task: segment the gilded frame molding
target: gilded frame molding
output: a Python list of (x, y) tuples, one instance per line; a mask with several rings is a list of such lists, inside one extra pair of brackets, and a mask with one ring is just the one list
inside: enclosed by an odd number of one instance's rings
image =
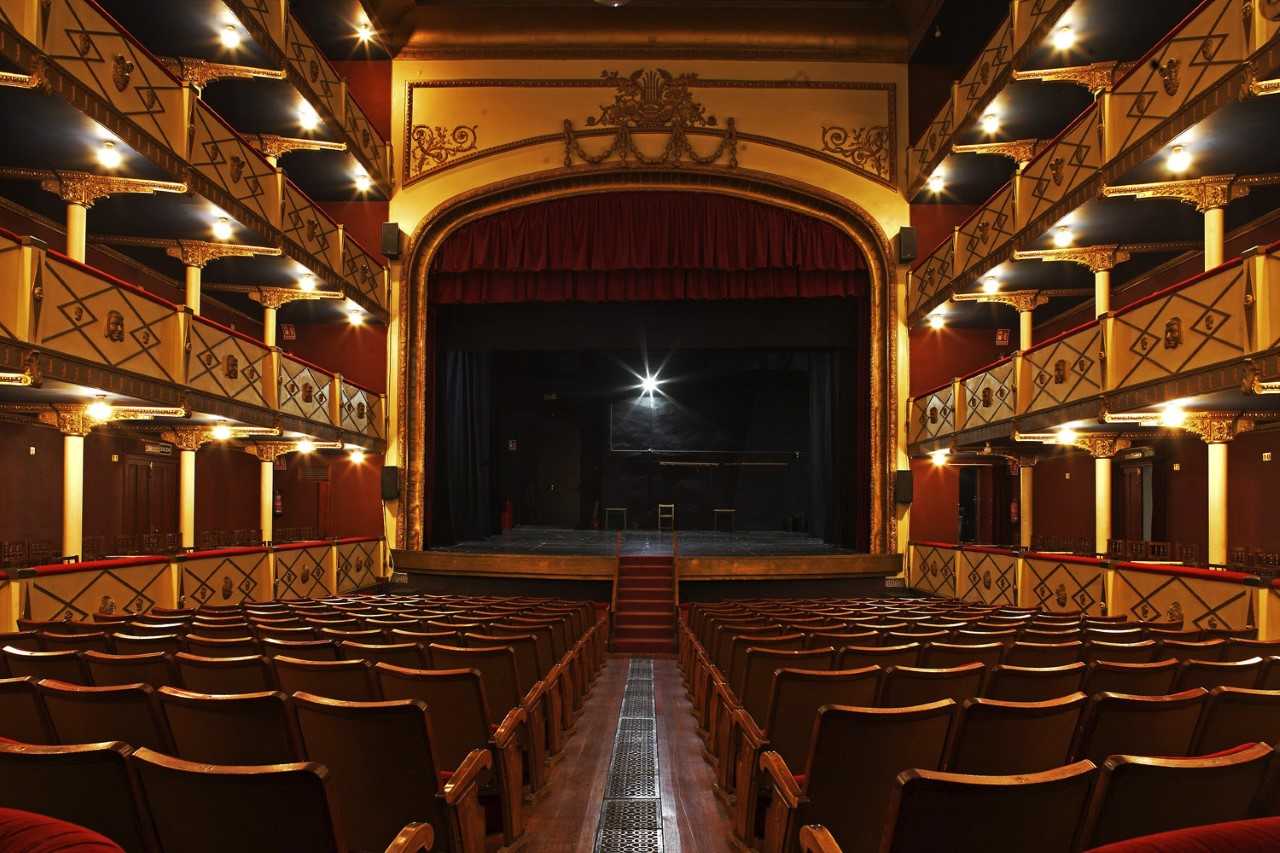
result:
[(399, 394), (396, 426), (404, 471), (402, 495), (398, 505), (397, 544), (403, 550), (423, 549), (426, 501), (425, 414), (430, 409), (424, 381), (410, 381), (427, 373), (428, 270), (443, 241), (460, 226), (488, 215), (548, 200), (592, 193), (620, 191), (688, 191), (711, 192), (768, 204), (807, 215), (839, 228), (855, 242), (867, 258), (870, 271), (870, 404), (869, 444), (871, 484), (869, 551), (880, 555), (897, 552), (897, 531), (892, 474), (895, 469), (898, 407), (895, 285), (899, 270), (888, 238), (876, 219), (853, 201), (809, 185), (754, 170), (683, 165), (679, 169), (632, 166), (554, 169), (505, 180), (459, 194), (436, 208), (414, 228), (399, 286)]

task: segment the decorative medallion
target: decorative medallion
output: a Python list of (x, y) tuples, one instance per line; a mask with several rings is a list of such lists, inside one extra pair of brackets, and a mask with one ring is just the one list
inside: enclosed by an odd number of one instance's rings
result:
[(886, 126), (876, 126), (861, 128), (845, 128), (837, 126), (830, 126), (822, 128), (822, 151), (847, 159), (855, 165), (889, 182), (893, 177), (890, 166), (892, 141), (890, 128)]

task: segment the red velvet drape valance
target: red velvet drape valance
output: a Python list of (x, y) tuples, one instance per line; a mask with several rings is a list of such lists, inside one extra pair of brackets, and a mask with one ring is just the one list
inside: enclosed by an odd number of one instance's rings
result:
[(431, 273), (431, 301), (438, 303), (491, 303), (533, 301), (620, 301), (838, 297), (864, 294), (868, 280), (867, 261), (852, 239), (830, 224), (777, 207), (716, 194), (685, 192), (627, 192), (576, 196), (515, 209), (469, 223), (451, 234), (437, 253)]

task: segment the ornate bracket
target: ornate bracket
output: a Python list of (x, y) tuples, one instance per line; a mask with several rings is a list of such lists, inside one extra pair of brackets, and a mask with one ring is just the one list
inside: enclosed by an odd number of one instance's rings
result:
[(1130, 252), (1117, 245), (1106, 245), (1102, 246), (1074, 247), (1042, 250), (1014, 251), (1014, 260), (1038, 260), (1046, 262), (1068, 262), (1085, 266), (1092, 272), (1109, 270), (1131, 258)]
[(288, 137), (272, 134), (261, 133), (247, 135), (249, 142), (266, 157), (276, 159), (290, 152), (302, 150), (317, 151), (321, 150), (334, 151), (346, 151), (348, 147), (345, 142), (332, 142), (324, 140)]
[(1095, 96), (1103, 91), (1110, 91), (1116, 82), (1132, 67), (1133, 63), (1111, 61), (1094, 63), (1088, 65), (1012, 72), (1012, 80), (1019, 81), (1063, 82), (1084, 86)]
[(1200, 212), (1227, 206), (1230, 202), (1247, 196), (1254, 181), (1246, 181), (1234, 175), (1217, 175), (1191, 179), (1104, 187), (1103, 196), (1109, 198), (1131, 196), (1138, 199), (1171, 198), (1193, 205)]
[(1255, 428), (1258, 419), (1266, 417), (1266, 413), (1230, 412), (1197, 412), (1187, 414), (1183, 427), (1187, 431), (1196, 434), (1207, 444), (1229, 443), (1239, 434), (1251, 431)]
[(214, 440), (209, 430), (203, 427), (183, 427), (164, 431), (160, 434), (162, 439), (183, 451), (198, 451), (202, 445)]
[(122, 236), (116, 235), (99, 235), (92, 238), (92, 242), (114, 245), (133, 246), (163, 249), (169, 256), (179, 260), (186, 266), (203, 267), (211, 261), (227, 257), (278, 256), (282, 255), (282, 250), (276, 247), (226, 243), (219, 243), (195, 240)]
[(1262, 381), (1261, 376), (1261, 371), (1256, 364), (1248, 362), (1245, 367), (1246, 372), (1242, 384), (1242, 389), (1246, 394), (1257, 395), (1263, 395), (1280, 394), (1280, 381)]
[(112, 195), (125, 193), (150, 194), (165, 192), (182, 194), (188, 192), (187, 184), (182, 183), (100, 175), (76, 171), (35, 169), (4, 167), (0, 169), (0, 178), (38, 180), (42, 189), (58, 196), (65, 202), (90, 207), (99, 199)]
[(249, 299), (260, 304), (265, 308), (277, 309), (290, 302), (334, 299), (343, 299), (345, 295), (339, 292), (323, 291), (307, 291), (278, 287), (259, 287), (248, 289), (246, 293)]
[(1129, 449), (1132, 445), (1131, 439), (1110, 434), (1095, 434), (1078, 434), (1070, 445), (1086, 451), (1095, 459), (1112, 458), (1122, 451)]
[(188, 57), (164, 57), (159, 60), (185, 84), (193, 86), (196, 90), (202, 90), (208, 83), (223, 79), (263, 79), (282, 80), (286, 79), (286, 71), (223, 63)]
[(39, 421), (55, 428), (65, 435), (83, 437), (89, 435), (93, 428), (101, 424), (87, 417), (84, 404), (74, 404), (54, 403), (47, 409), (40, 411), (37, 416)]
[(952, 152), (959, 154), (971, 154), (994, 155), (1008, 157), (1014, 161), (1020, 172), (1043, 146), (1043, 141), (1036, 139), (1023, 139), (1021, 140), (1003, 141), (963, 145), (952, 145)]
[(296, 442), (256, 442), (243, 448), (249, 453), (255, 456), (262, 462), (272, 462), (285, 455), (296, 450)]
[[(954, 294), (951, 299), (958, 301), (1003, 304), (1014, 308), (1020, 312), (1033, 310), (1037, 307), (1048, 304), (1054, 295), (1059, 295), (1059, 291), (1025, 290), (990, 294), (986, 293), (974, 293)], [(1078, 295), (1076, 290), (1065, 292), (1071, 295)]]
[(1270, 79), (1259, 81), (1251, 81), (1249, 84), (1249, 94), (1256, 96), (1266, 96), (1280, 94), (1280, 79)]

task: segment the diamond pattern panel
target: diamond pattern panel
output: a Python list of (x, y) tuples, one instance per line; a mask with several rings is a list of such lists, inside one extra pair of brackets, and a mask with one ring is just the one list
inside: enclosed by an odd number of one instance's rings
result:
[(268, 564), (268, 551), (223, 557), (212, 557), (192, 560), (182, 563), (182, 593), (189, 607), (206, 604), (219, 605), (232, 605), (248, 600), (259, 600), (270, 597), (270, 589), (265, 589)]
[(958, 85), (955, 94), (956, 124), (960, 123), (984, 102), (989, 91), (1008, 70), (1013, 57), (1013, 37), (1011, 20), (1007, 16)]
[(341, 242), (338, 226), (315, 206), (291, 181), (284, 181), (284, 211), (282, 225), (286, 238), (297, 244), (310, 254), (322, 259), (335, 270), (340, 266), (340, 250)]
[(1016, 578), (1017, 558), (1011, 555), (962, 551), (957, 552), (957, 571), (965, 577), (963, 600), (991, 605), (1016, 606), (1017, 601)]
[(1031, 34), (1042, 22), (1057, 10), (1060, 0), (1023, 0), (1015, 6), (1017, 16), (1015, 23), (1014, 48), (1015, 53), (1023, 48)]
[(1123, 612), (1135, 620), (1162, 621), (1182, 621), (1185, 629), (1241, 629), (1252, 626), (1254, 617), (1250, 589), (1235, 583), (1117, 570), (1115, 590), (1117, 612)]
[(332, 424), (329, 407), (331, 388), (331, 377), (309, 366), (282, 355), (279, 360), (279, 410), (311, 420)]
[(156, 564), (104, 570), (63, 573), (38, 577), (31, 582), (28, 601), (32, 619), (47, 621), (89, 621), (95, 611), (136, 613), (146, 611), (158, 604), (162, 606), (171, 601), (172, 593), (167, 590), (169, 563), (164, 562)]
[(912, 441), (916, 442), (954, 433), (955, 429), (954, 389), (952, 385), (948, 385), (913, 401), (912, 406)]
[(913, 588), (926, 593), (947, 598), (954, 598), (956, 594), (956, 571), (957, 559), (955, 550), (938, 548), (932, 546), (916, 545), (913, 547), (912, 566), (912, 580)]
[(180, 154), (184, 149), (183, 98), (181, 85), (138, 44), (126, 36), (96, 5), (85, 0), (52, 0), (48, 4), (44, 48), (52, 60), (162, 145)]
[(283, 52), (284, 46), (279, 40), (284, 30), (283, 20), (285, 4), (268, 0), (231, 0), (228, 4), (234, 9), (239, 17), (246, 18), (272, 35), (272, 39)]
[(1014, 360), (1008, 360), (982, 373), (966, 378), (963, 383), (963, 392), (965, 396), (964, 416), (961, 430), (1005, 420), (1014, 416), (1016, 404), (1016, 373)]
[(945, 146), (950, 143), (954, 124), (954, 104), (949, 98), (915, 145), (910, 151), (908, 157), (908, 166), (911, 171), (907, 178), (907, 186), (912, 187), (925, 178), (924, 174)]
[(377, 438), (381, 438), (383, 429), (380, 397), (359, 387), (344, 382), (341, 386), (342, 399), (341, 410), (341, 428)]
[(353, 285), (363, 294), (385, 310), (387, 306), (387, 297), (385, 283), (385, 269), (354, 240), (344, 237), (342, 242), (343, 262), (342, 271), (344, 279)]
[(955, 240), (949, 237), (921, 264), (911, 272), (908, 294), (910, 313), (914, 313), (945, 288), (954, 276), (954, 260)]
[(377, 570), (379, 555), (379, 542), (375, 540), (360, 542), (338, 544), (337, 592), (341, 594), (368, 587), (378, 583)]
[(276, 597), (292, 599), (316, 599), (331, 595), (334, 591), (328, 588), (325, 577), (326, 562), (329, 552), (329, 547), (279, 550), (275, 551)]
[(280, 184), (275, 169), (235, 131), (198, 100), (194, 105), (192, 117), (193, 126), (189, 159), (194, 168), (240, 203), (274, 226), (279, 226), (281, 209)]
[(955, 270), (959, 273), (965, 271), (1003, 245), (1012, 237), (1016, 227), (1014, 186), (1011, 182), (1000, 190), (973, 216), (960, 226), (955, 253)]
[(267, 407), (266, 386), (266, 373), (269, 369), (269, 350), (245, 338), (231, 333), (196, 317), (190, 324), (190, 348), (187, 354), (187, 384), (196, 389), (252, 405)]
[(299, 23), (292, 16), (286, 23), (286, 58), (290, 65), (303, 79), (333, 116), (343, 116), (345, 92), (341, 79), (315, 44)]
[(43, 272), (44, 292), (38, 315), (36, 340), (45, 347), (92, 362), (126, 370), (164, 381), (176, 381), (180, 336), (179, 317), (175, 307), (94, 275), (86, 269), (46, 257)]
[(1025, 563), (1031, 603), (1050, 612), (1074, 611), (1078, 610), (1089, 615), (1105, 615), (1105, 569), (1101, 566), (1096, 566), (1039, 559), (1027, 559)]
[(1063, 132), (1060, 137), (1025, 168), (1018, 184), (1018, 228), (1023, 227), (1045, 213), (1072, 190), (1097, 172), (1103, 162), (1101, 127), (1101, 109), (1095, 104)]
[(1023, 413), (1034, 412), (1093, 396), (1102, 392), (1104, 384), (1104, 362), (1102, 358), (1102, 325), (1095, 325), (1024, 353), (1023, 359), (1025, 380), (1020, 387), (1025, 396)]
[(20, 330), (18, 315), (22, 298), (21, 269), (22, 257), (21, 246), (17, 242), (0, 236), (0, 275), (12, 283), (0, 298), (0, 336), (25, 340), (29, 330), (24, 326)]
[(1243, 354), (1247, 346), (1244, 300), (1244, 269), (1239, 264), (1203, 278), (1164, 297), (1140, 303), (1134, 308), (1115, 315), (1113, 358), (1116, 362), (1117, 388), (1158, 379), (1235, 358)]
[(1246, 57), (1244, 18), (1237, 0), (1215, 0), (1204, 7), (1167, 41), (1160, 46), (1154, 57), (1140, 65), (1116, 86), (1110, 96), (1107, 120), (1108, 151), (1112, 157), (1128, 149), (1182, 109), (1188, 103), (1238, 67)]
[(365, 165), (372, 177), (385, 183), (390, 181), (386, 152), (386, 143), (353, 98), (347, 94), (344, 119), (346, 135), (350, 144), (356, 148), (355, 154)]

